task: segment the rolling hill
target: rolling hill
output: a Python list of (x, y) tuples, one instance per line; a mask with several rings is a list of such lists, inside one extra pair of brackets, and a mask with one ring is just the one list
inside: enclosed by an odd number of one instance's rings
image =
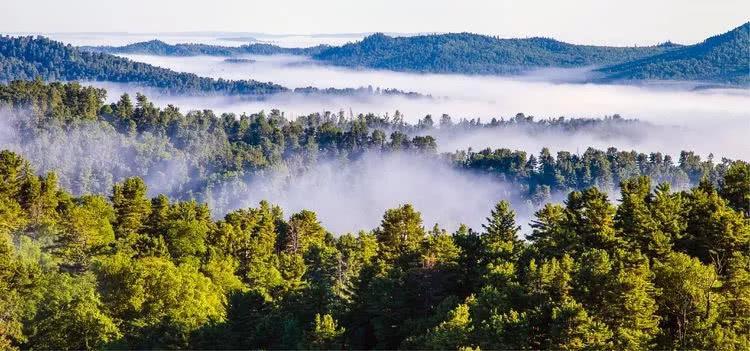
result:
[(739, 84), (745, 85), (750, 84), (750, 21), (726, 33), (709, 38), (698, 44), (687, 46), (660, 54), (606, 67), (598, 70), (605, 74), (605, 80), (679, 80), (702, 81)]
[(547, 38), (509, 39), (500, 39), (488, 36), (466, 33), (402, 37), (390, 37), (383, 34), (375, 34), (367, 37), (361, 41), (327, 49), (313, 56), (317, 60), (334, 65), (358, 68), (385, 69), (397, 71), (437, 73), (484, 74), (513, 74), (532, 69), (553, 67), (570, 68), (619, 63), (667, 52), (680, 46), (671, 43), (648, 47), (613, 47), (574, 45)]
[(177, 72), (143, 63), (137, 62), (105, 53), (89, 52), (42, 37), (16, 37), (0, 36), (0, 82), (23, 79), (27, 80), (39, 77), (48, 81), (61, 81), (84, 80), (126, 83), (136, 83), (176, 93), (188, 94), (209, 92), (216, 93), (242, 95), (262, 95), (288, 91), (288, 89), (277, 84), (246, 80), (235, 81), (200, 77), (194, 74)]
[(260, 44), (260, 43), (244, 45), (237, 47), (222, 46), (203, 44), (169, 44), (159, 40), (150, 40), (152, 41), (140, 42), (122, 46), (91, 46), (81, 47), (81, 49), (88, 51), (109, 53), (112, 54), (142, 54), (162, 56), (196, 56), (200, 55), (217, 56), (233, 56), (247, 54), (266, 55), (281, 54), (310, 56), (315, 55), (330, 47), (326, 45), (320, 45), (307, 48), (287, 48), (269, 44)]

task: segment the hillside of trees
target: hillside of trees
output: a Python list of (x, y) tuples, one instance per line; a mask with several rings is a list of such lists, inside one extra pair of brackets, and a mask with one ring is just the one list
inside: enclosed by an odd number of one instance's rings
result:
[(229, 56), (248, 54), (270, 55), (275, 54), (286, 54), (310, 56), (324, 63), (347, 67), (383, 69), (398, 71), (436, 73), (483, 74), (515, 74), (536, 68), (559, 67), (569, 68), (618, 63), (666, 52), (679, 47), (679, 45), (668, 43), (651, 47), (611, 47), (574, 45), (547, 38), (503, 39), (468, 33), (427, 35), (407, 37), (390, 37), (383, 34), (373, 34), (358, 42), (336, 47), (322, 45), (309, 48), (283, 48), (267, 44), (253, 44), (236, 47), (217, 46), (201, 44), (180, 44), (172, 45), (156, 40), (120, 46), (83, 47), (82, 49), (109, 53), (142, 54), (165, 56), (194, 56), (198, 55)]
[(568, 68), (619, 63), (669, 51), (679, 46), (671, 44), (648, 47), (610, 47), (574, 45), (547, 38), (503, 39), (488, 36), (466, 33), (426, 35), (408, 37), (390, 37), (383, 34), (375, 34), (367, 37), (359, 42), (328, 48), (313, 56), (316, 59), (333, 65), (414, 72), (475, 74), (517, 74), (531, 69), (553, 67)]
[(307, 48), (286, 48), (271, 44), (258, 43), (243, 45), (236, 47), (202, 44), (185, 43), (175, 44), (169, 44), (159, 40), (150, 40), (152, 41), (141, 42), (120, 46), (85, 46), (80, 48), (81, 50), (110, 53), (111, 54), (142, 54), (162, 56), (196, 56), (200, 55), (217, 56), (231, 56), (251, 54), (260, 55), (271, 55), (278, 54), (312, 56), (329, 47), (325, 44)]
[(717, 188), (705, 181), (695, 188), (675, 193), (666, 183), (654, 187), (647, 176), (622, 180), (619, 205), (596, 187), (570, 193), (563, 204), (548, 204), (536, 213), (531, 232), (523, 241), (514, 214), (507, 201), (498, 201), (482, 228), (462, 228), (450, 234), (438, 226), (425, 226), (417, 209), (407, 204), (386, 211), (378, 228), (337, 236), (326, 231), (312, 211), (284, 214), (281, 209), (263, 201), (257, 207), (237, 210), (215, 221), (207, 205), (192, 201), (171, 201), (164, 195), (149, 198), (144, 180), (130, 177), (115, 184), (107, 195), (74, 195), (59, 186), (54, 171), (38, 176), (26, 160), (10, 151), (0, 151), (0, 338), (2, 349), (397, 349), (494, 349), (611, 350), (693, 349), (746, 350), (750, 345), (750, 207), (750, 165), (741, 161), (731, 165)]
[(681, 80), (704, 81), (727, 83), (734, 83), (746, 85), (750, 84), (750, 21), (726, 33), (709, 38), (701, 43), (680, 48), (657, 55), (603, 68), (599, 71), (606, 74), (606, 80)]
[[(675, 161), (669, 155), (590, 149), (581, 155), (543, 150), (537, 155), (505, 149), (436, 153), (438, 140), (430, 134), (520, 126), (536, 130), (617, 129), (640, 122), (616, 116), (603, 119), (536, 119), (524, 115), (488, 121), (424, 117), (416, 124), (405, 123), (402, 116), (314, 114), (289, 120), (280, 112), (218, 116), (209, 110), (183, 113), (175, 106), (156, 107), (144, 96), (123, 96), (114, 104), (103, 103), (107, 91), (74, 83), (46, 83), (36, 80), (0, 84), (0, 150), (0, 177), (0, 349), (477, 349), (628, 350), (679, 349), (747, 350), (750, 344), (750, 163), (723, 159), (719, 164), (686, 151)], [(327, 159), (352, 160), (370, 153), (407, 153), (439, 159), (465, 171), (482, 173), (512, 183), (540, 204), (531, 223), (519, 223), (509, 202), (499, 199), (481, 228), (460, 227), (454, 233), (422, 220), (418, 207), (397, 203), (383, 214), (379, 225), (353, 233), (329, 232), (311, 210), (288, 213), (268, 202), (219, 214), (201, 198), (217, 182), (278, 168), (298, 169)], [(564, 202), (541, 204), (551, 191), (566, 193)], [(185, 163), (185, 179), (164, 185), (178, 174), (174, 161)], [(530, 224), (530, 230), (522, 235), (519, 225)], [(155, 191), (146, 184), (163, 185)]]
[(617, 116), (603, 119), (539, 119), (521, 114), (509, 119), (494, 119), (486, 123), (476, 120), (454, 120), (446, 114), (436, 120), (426, 115), (416, 124), (406, 123), (399, 111), (392, 115), (363, 114), (348, 116), (342, 111), (335, 113), (316, 113), (289, 119), (279, 110), (239, 115), (228, 113), (218, 115), (209, 110), (182, 112), (175, 106), (157, 107), (143, 95), (122, 95), (116, 103), (104, 104), (106, 91), (73, 83), (44, 83), (40, 81), (17, 81), (0, 86), (0, 108), (4, 128), (0, 132), (0, 143), (21, 153), (42, 172), (56, 171), (59, 183), (74, 194), (105, 193), (116, 183), (128, 177), (137, 176), (164, 184), (157, 191), (173, 198), (207, 200), (205, 196), (213, 192), (219, 184), (271, 171), (285, 170), (291, 174), (301, 173), (323, 160), (353, 161), (369, 153), (414, 153), (426, 158), (437, 159), (461, 170), (484, 174), (499, 180), (513, 182), (524, 197), (539, 205), (553, 195), (595, 186), (613, 192), (620, 181), (635, 176), (647, 176), (658, 182), (667, 182), (679, 189), (698, 184), (704, 178), (717, 185), (732, 161), (705, 159), (689, 151), (682, 152), (678, 159), (657, 152), (648, 154), (612, 148), (605, 150), (589, 149), (580, 154), (563, 151), (552, 154), (546, 148), (535, 154), (510, 149), (461, 150), (445, 154), (436, 153), (441, 138), (450, 138), (452, 134), (505, 129), (524, 132), (531, 136), (543, 132), (624, 134), (635, 128), (653, 128), (647, 124)]
[(709, 38), (698, 44), (685, 46), (669, 43), (648, 47), (608, 47), (570, 44), (547, 38), (503, 39), (467, 33), (459, 33), (405, 37), (390, 37), (383, 34), (370, 35), (359, 42), (334, 47), (323, 45), (307, 48), (284, 48), (269, 44), (254, 44), (232, 47), (201, 44), (169, 44), (156, 40), (120, 46), (81, 47), (81, 50), (110, 53), (158, 55), (163, 56), (194, 56), (198, 55), (229, 56), (248, 54), (266, 55), (281, 54), (310, 56), (323, 63), (356, 68), (368, 68), (410, 72), (476, 74), (517, 74), (537, 68), (569, 68), (595, 66), (605, 66), (596, 70), (601, 75), (594, 82), (650, 80), (700, 81), (718, 83), (746, 85), (750, 76), (750, 23), (746, 23), (728, 32)]
[(0, 36), (0, 83), (21, 79), (31, 80), (39, 78), (49, 81), (68, 81), (79, 80), (102, 81), (125, 83), (135, 83), (175, 93), (188, 94), (210, 93), (240, 95), (262, 95), (288, 91), (284, 87), (271, 83), (264, 83), (251, 80), (233, 81), (200, 77), (194, 74), (176, 72), (104, 53), (93, 53), (41, 37), (18, 37)]

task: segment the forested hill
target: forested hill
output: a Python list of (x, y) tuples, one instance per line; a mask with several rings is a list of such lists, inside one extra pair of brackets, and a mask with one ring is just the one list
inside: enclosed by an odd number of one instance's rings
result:
[(408, 37), (390, 37), (383, 34), (375, 34), (367, 37), (360, 42), (329, 48), (314, 56), (314, 58), (334, 65), (416, 72), (474, 74), (511, 74), (534, 68), (555, 67), (579, 67), (614, 64), (666, 52), (679, 46), (670, 43), (648, 47), (610, 47), (575, 45), (546, 38), (510, 39), (500, 39), (488, 36), (467, 33), (453, 34), (427, 35)]
[[(209, 109), (183, 114), (173, 105), (160, 110), (140, 94), (134, 104), (126, 94), (116, 103), (104, 105), (102, 90), (71, 83), (15, 82), (0, 87), (3, 115), (19, 114), (10, 136), (21, 144), (0, 147), (0, 350), (293, 349), (330, 350), (749, 350), (750, 340), (750, 163), (723, 159), (721, 165), (684, 152), (678, 164), (664, 155), (588, 150), (581, 156), (561, 151), (556, 157), (544, 149), (538, 158), (504, 149), (452, 156), (464, 168), (494, 175), (515, 187), (557, 188), (586, 187), (568, 192), (564, 202), (543, 204), (535, 213), (525, 237), (511, 204), (503, 199), (481, 213), (487, 219), (482, 227), (461, 226), (454, 232), (425, 220), (417, 207), (407, 204), (383, 211), (380, 223), (352, 234), (335, 235), (316, 213), (306, 210), (290, 213), (265, 201), (215, 217), (217, 204), (230, 202), (198, 202), (191, 192), (183, 198), (166, 196), (163, 180), (207, 176), (222, 183), (243, 168), (267, 168), (286, 158), (290, 165), (306, 159), (314, 164), (363, 152), (406, 153), (422, 158), (434, 157), (435, 140), (428, 136), (410, 138), (395, 130), (387, 141), (385, 130), (433, 129), (432, 120), (426, 117), (416, 126), (404, 125), (403, 120), (360, 115), (356, 120), (317, 114), (287, 120), (276, 110), (270, 114), (214, 116)], [(559, 119), (540, 121), (521, 115), (512, 120), (462, 126), (441, 117), (440, 128), (503, 128), (524, 123), (539, 128), (574, 128), (603, 123), (630, 123), (617, 118), (603, 121)], [(653, 177), (684, 173), (702, 179), (695, 188), (676, 190)], [(190, 157), (185, 173), (172, 161)], [(598, 184), (620, 184), (617, 196)], [(381, 183), (370, 192), (397, 192)], [(248, 187), (231, 189), (233, 194), (248, 194)], [(363, 207), (354, 210), (373, 215), (374, 208)], [(416, 186), (427, 190), (432, 177)], [(337, 173), (339, 184), (352, 181)], [(460, 196), (454, 206), (467, 206)]]
[(709, 38), (701, 43), (677, 49), (654, 56), (604, 68), (599, 71), (607, 73), (607, 79), (625, 79), (680, 80), (691, 80), (746, 84), (750, 84), (750, 21), (726, 33)]
[(235, 47), (221, 46), (202, 44), (169, 44), (156, 39), (151, 41), (135, 43), (123, 46), (93, 46), (81, 47), (82, 50), (115, 54), (142, 54), (164, 56), (196, 56), (200, 55), (217, 56), (233, 56), (245, 54), (268, 55), (279, 54), (312, 56), (330, 47), (326, 45), (322, 45), (306, 48), (286, 48), (270, 44), (252, 44)]
[(138, 83), (143, 85), (167, 90), (177, 93), (198, 93), (213, 92), (227, 94), (258, 95), (288, 91), (280, 85), (249, 80), (233, 81), (200, 77), (194, 74), (182, 73), (137, 62), (105, 53), (94, 53), (80, 50), (74, 47), (42, 37), (16, 37), (0, 36), (0, 80), (5, 82), (20, 79), (33, 79), (40, 77), (45, 80), (85, 80), (130, 83)]

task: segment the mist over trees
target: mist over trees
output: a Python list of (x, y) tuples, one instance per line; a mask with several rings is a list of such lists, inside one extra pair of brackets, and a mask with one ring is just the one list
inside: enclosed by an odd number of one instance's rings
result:
[(451, 234), (437, 226), (426, 227), (418, 210), (407, 204), (386, 211), (376, 229), (335, 237), (320, 224), (314, 212), (302, 211), (286, 217), (279, 208), (263, 201), (256, 207), (234, 211), (214, 221), (207, 206), (194, 201), (171, 201), (163, 195), (148, 198), (146, 184), (139, 178), (129, 178), (114, 185), (109, 195), (74, 195), (59, 187), (55, 173), (37, 176), (27, 161), (13, 152), (1, 151), (0, 162), (0, 305), (4, 310), (0, 338), (3, 348), (39, 349), (160, 348), (223, 349), (370, 349), (592, 349), (745, 349), (750, 346), (749, 265), (750, 219), (746, 208), (750, 194), (750, 164), (733, 162), (718, 188), (705, 181), (695, 188), (675, 193), (665, 182), (655, 187), (647, 177), (633, 177), (622, 181), (619, 206), (596, 187), (570, 193), (563, 204), (548, 204), (536, 213), (531, 233), (522, 241), (512, 207), (502, 200), (489, 212), (483, 228), (462, 228)]
[(707, 39), (701, 43), (684, 47), (657, 55), (603, 68), (599, 71), (607, 73), (607, 79), (682, 80), (727, 82), (745, 85), (750, 84), (750, 21), (730, 31)]
[(391, 37), (381, 34), (371, 35), (359, 42), (326, 49), (313, 56), (317, 60), (338, 66), (381, 69), (411, 72), (476, 74), (517, 74), (540, 68), (598, 67), (588, 81), (597, 82), (659, 80), (709, 82), (743, 86), (748, 84), (750, 61), (750, 21), (727, 32), (707, 39), (698, 45), (682, 46), (670, 42), (648, 47), (607, 47), (569, 44), (548, 38), (504, 39), (467, 33), (434, 34), (409, 37)]
[(547, 4), (486, 6), (477, 3), (454, 6), (432, 2), (345, 4), (180, 1), (179, 7), (147, 1), (121, 2), (106, 6), (16, 0), (0, 10), (8, 35), (0, 33), (0, 350), (562, 350), (567, 351), (750, 350), (750, 22), (739, 13), (720, 12), (739, 5), (629, 2), (625, 5)]
[(606, 191), (614, 191), (619, 182), (630, 177), (643, 175), (681, 189), (694, 185), (705, 178), (716, 185), (731, 161), (723, 158), (719, 163), (684, 150), (677, 159), (657, 152), (648, 154), (631, 151), (587, 149), (582, 154), (544, 149), (537, 154), (507, 149), (462, 150), (441, 154), (436, 151), (441, 139), (448, 140), (452, 135), (481, 130), (524, 128), (529, 134), (558, 131), (563, 135), (577, 131), (597, 131), (605, 133), (619, 133), (632, 126), (647, 128), (651, 126), (617, 116), (601, 119), (537, 119), (521, 114), (509, 119), (493, 119), (485, 124), (476, 119), (454, 121), (446, 114), (437, 119), (427, 115), (415, 124), (406, 123), (400, 113), (389, 116), (370, 114), (348, 116), (344, 113), (316, 113), (290, 120), (277, 110), (247, 115), (223, 114), (219, 116), (208, 110), (183, 113), (175, 106), (155, 107), (144, 94), (133, 97), (125, 94), (115, 103), (104, 104), (106, 91), (73, 83), (45, 83), (38, 81), (16, 81), (6, 85), (0, 85), (0, 97), (5, 125), (0, 134), (0, 143), (22, 153), (42, 171), (57, 171), (61, 184), (75, 194), (108, 192), (114, 183), (132, 176), (143, 177), (160, 193), (165, 193), (174, 198), (207, 200), (207, 194), (223, 183), (281, 169), (293, 175), (299, 174), (325, 160), (352, 162), (369, 153), (415, 153), (420, 157), (438, 160), (458, 169), (514, 183), (524, 197), (539, 205), (550, 199), (551, 194), (597, 186)]
[(259, 95), (276, 93), (286, 91), (284, 87), (271, 83), (264, 83), (251, 80), (233, 81), (200, 77), (189, 73), (182, 73), (134, 61), (108, 54), (83, 51), (71, 46), (42, 37), (18, 37), (0, 36), (0, 82), (8, 82), (14, 80), (31, 80), (39, 78), (49, 81), (65, 81), (82, 80), (105, 81), (127, 83), (137, 83), (175, 93), (189, 94), (208, 93), (248, 95)]
[[(19, 349), (556, 349), (715, 349), (742, 350), (750, 347), (750, 166), (746, 161), (704, 158), (688, 151), (674, 155), (590, 148), (581, 153), (543, 149), (537, 154), (501, 148), (437, 153), (440, 139), (469, 131), (524, 127), (531, 132), (601, 130), (613, 133), (643, 123), (614, 116), (601, 119), (538, 119), (524, 115), (487, 121), (427, 116), (411, 125), (400, 115), (316, 113), (289, 119), (279, 110), (239, 115), (202, 110), (183, 113), (176, 106), (156, 107), (145, 95), (123, 95), (114, 103), (105, 103), (106, 91), (73, 83), (45, 83), (38, 79), (0, 85), (0, 150), (0, 172), (0, 348)], [(477, 215), (487, 217), (482, 226), (461, 226), (455, 230), (425, 221), (422, 210), (406, 202), (392, 204), (377, 225), (350, 232), (331, 231), (311, 208), (292, 212), (267, 201), (240, 208), (216, 208), (219, 185), (237, 181), (254, 190), (244, 179), (283, 170), (299, 177), (322, 163), (354, 164), (370, 155), (404, 155), (444, 165), (457, 173), (479, 175), (509, 185), (536, 209), (530, 221), (518, 220), (519, 209), (503, 197)], [(466, 198), (451, 199), (455, 207), (467, 207)], [(375, 157), (373, 167), (385, 164)]]
[(339, 66), (358, 67), (419, 72), (477, 74), (517, 74), (533, 68), (556, 67), (567, 68), (618, 63), (664, 52), (676, 48), (675, 44), (649, 47), (611, 47), (576, 45), (562, 42), (549, 38), (505, 39), (468, 33), (451, 33), (408, 37), (390, 37), (383, 34), (376, 34), (366, 37), (362, 41), (324, 50), (312, 57), (318, 60)]

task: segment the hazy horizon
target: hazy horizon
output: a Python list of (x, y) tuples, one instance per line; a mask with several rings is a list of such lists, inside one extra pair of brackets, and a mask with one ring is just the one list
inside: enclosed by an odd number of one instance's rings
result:
[[(63, 2), (48, 0), (30, 0), (22, 2), (7, 2), (0, 5), (0, 33), (68, 33), (133, 33), (137, 34), (212, 33), (263, 34), (290, 36), (361, 34), (377, 32), (409, 34), (459, 32), (469, 32), (509, 38), (543, 36), (577, 44), (625, 46), (657, 44), (666, 41), (688, 44), (700, 42), (707, 37), (727, 31), (747, 21), (750, 5), (747, 1), (687, 2), (673, 0), (654, 2), (641, 0), (624, 3), (606, 3), (590, 0), (579, 2), (574, 6), (564, 3), (538, 0), (521, 3), (506, 1), (467, 1), (458, 6), (451, 2), (418, 0), (408, 2), (382, 1), (375, 3), (352, 3), (340, 0), (329, 0), (312, 2), (278, 1), (271, 4), (218, 0), (208, 4), (198, 1), (158, 1), (134, 0), (112, 12), (99, 2), (88, 0), (75, 0)], [(163, 14), (169, 14), (167, 22)], [(335, 12), (335, 17), (326, 17)]]

